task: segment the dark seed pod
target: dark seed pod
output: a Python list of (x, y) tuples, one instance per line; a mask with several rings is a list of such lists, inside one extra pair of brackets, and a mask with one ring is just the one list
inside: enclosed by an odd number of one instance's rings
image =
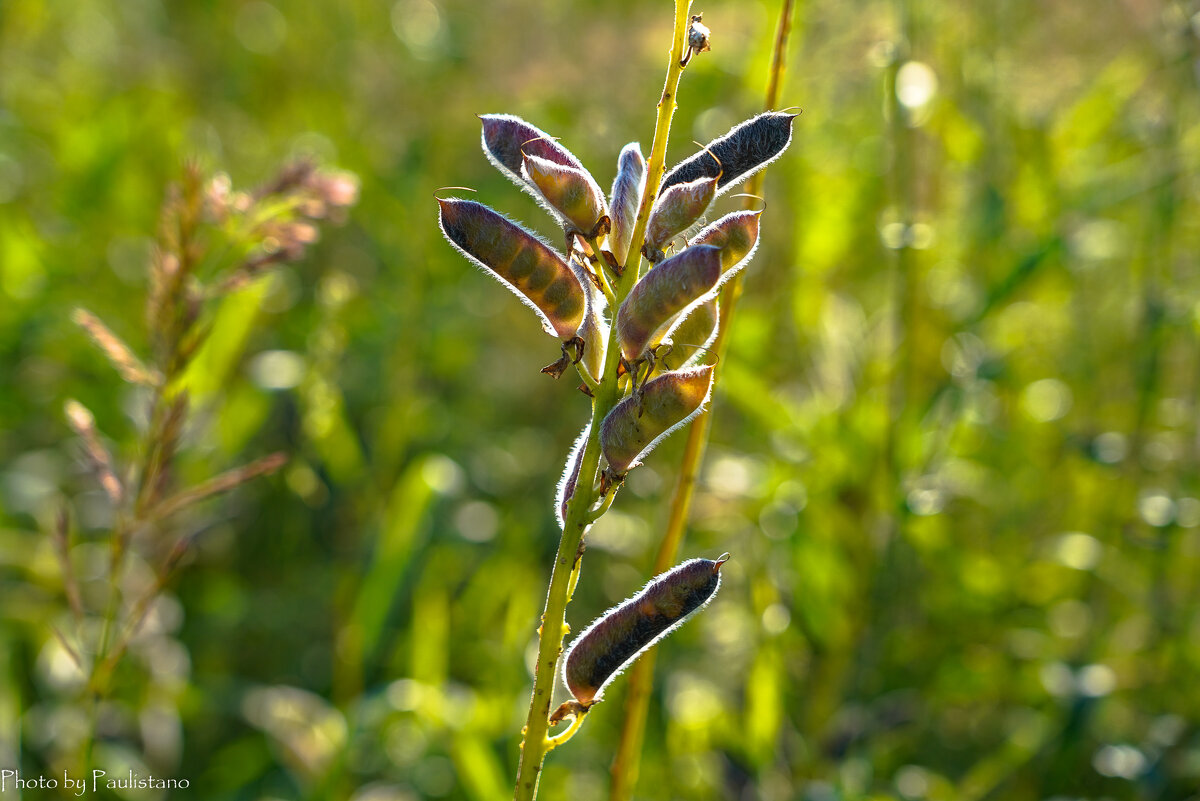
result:
[(674, 167), (663, 180), (660, 190), (660, 195), (675, 185), (706, 177), (710, 178), (719, 177), (717, 196), (721, 195), (777, 158), (791, 144), (792, 122), (796, 115), (779, 112), (767, 112), (740, 124), (721, 137), (711, 142), (701, 151)]
[(565, 657), (563, 675), (565, 683), (578, 702), (586, 708), (600, 701), (605, 687), (639, 656), (709, 603), (720, 586), (720, 567), (730, 556), (724, 553), (718, 560), (691, 559), (654, 578), (637, 594), (595, 620), (572, 644)]
[(670, 345), (670, 352), (663, 358), (663, 362), (677, 369), (688, 366), (711, 347), (716, 337), (719, 312), (718, 301), (714, 298), (695, 306), (686, 313), (677, 318), (657, 342), (652, 343), (652, 347), (660, 345)]
[(618, 157), (618, 171), (612, 187), (610, 210), (612, 229), (608, 237), (609, 247), (619, 265), (625, 265), (639, 205), (645, 188), (646, 162), (640, 150), (639, 144), (635, 142), (625, 146)]
[(606, 355), (606, 348), (610, 327), (605, 315), (605, 298), (597, 292), (591, 292), (589, 309), (578, 331), (578, 335), (584, 340), (583, 364), (592, 378), (599, 382), (602, 378), (602, 373)]
[(458, 250), (499, 279), (538, 314), (546, 331), (564, 339), (573, 337), (583, 321), (587, 305), (587, 297), (579, 277), (559, 254), (534, 234), (482, 204), (462, 199), (439, 199), (439, 222), (445, 236)]
[(713, 367), (706, 365), (668, 372), (645, 383), (637, 395), (626, 398), (616, 405), (603, 420), (600, 427), (600, 445), (611, 471), (621, 475), (638, 465), (641, 459), (661, 441), (701, 412), (711, 390)]
[[(582, 174), (600, 199), (600, 206), (603, 207), (603, 198), (597, 183), (579, 160), (569, 151), (544, 131), (516, 116), (500, 114), (496, 115), (481, 115), (482, 129), (482, 146), (486, 156), (495, 166), (519, 187), (528, 192), (553, 214), (566, 220), (566, 216), (556, 208), (535, 182), (522, 173), (525, 155), (538, 158)], [(585, 233), (591, 233), (591, 227), (580, 228)]]
[(728, 214), (701, 230), (692, 241), (691, 245), (709, 245), (721, 248), (721, 277), (718, 283), (722, 284), (748, 264), (757, 246), (761, 211), (739, 211)]
[(575, 493), (581, 469), (582, 457), (587, 441), (589, 426), (585, 426), (569, 452), (564, 471), (557, 487), (555, 502), (555, 512), (560, 528), (565, 528), (566, 505)]
[(518, 185), (525, 185), (521, 170), (524, 155), (536, 156), (567, 167), (584, 170), (582, 163), (564, 147), (544, 131), (516, 116), (504, 114), (480, 116), (482, 124), (482, 147), (488, 159)]
[(712, 246), (702, 245), (688, 248), (650, 270), (634, 287), (618, 309), (616, 320), (618, 338), (623, 354), (628, 361), (633, 361), (640, 357), (656, 333), (680, 312), (710, 291), (717, 283), (721, 271), (720, 249)]
[(713, 176), (674, 185), (659, 195), (654, 204), (647, 227), (646, 246), (651, 251), (659, 251), (674, 238), (694, 223), (703, 215), (715, 196), (719, 179)]
[(591, 232), (605, 213), (604, 198), (599, 187), (586, 171), (554, 162), (540, 157), (526, 154), (523, 158), (521, 175), (535, 187), (546, 205), (562, 219), (569, 229), (585, 234)]

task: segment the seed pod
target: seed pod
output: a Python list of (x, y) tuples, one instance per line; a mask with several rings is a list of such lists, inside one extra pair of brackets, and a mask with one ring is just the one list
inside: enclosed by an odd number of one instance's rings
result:
[(620, 265), (625, 265), (639, 205), (645, 189), (646, 163), (639, 146), (636, 142), (625, 146), (618, 157), (618, 171), (613, 183), (610, 204), (610, 215), (613, 226), (608, 238), (609, 248)]
[(698, 559), (689, 560), (654, 578), (637, 594), (607, 612), (591, 624), (572, 644), (564, 660), (563, 678), (568, 688), (580, 704), (586, 708), (600, 701), (605, 687), (639, 656), (709, 603), (720, 586), (720, 567), (730, 556), (724, 553), (718, 560)]
[(543, 202), (567, 223), (570, 229), (585, 234), (594, 230), (601, 217), (605, 214), (604, 198), (599, 187), (586, 171), (562, 164), (537, 156), (525, 154), (520, 174), (537, 189)]
[(761, 211), (739, 211), (728, 214), (701, 230), (692, 241), (691, 245), (709, 245), (721, 248), (721, 266), (722, 274), (717, 285), (723, 284), (749, 263), (757, 246)]
[(581, 469), (582, 457), (587, 441), (589, 426), (585, 426), (569, 451), (564, 471), (557, 486), (555, 502), (555, 511), (560, 529), (565, 529), (566, 505), (575, 493)]
[(693, 224), (703, 215), (715, 196), (719, 178), (715, 176), (677, 184), (660, 193), (654, 204), (647, 227), (646, 246), (651, 251), (659, 251), (672, 239)]
[(670, 345), (670, 351), (663, 359), (664, 363), (668, 362), (677, 369), (688, 366), (711, 347), (716, 337), (719, 312), (718, 302), (715, 297), (705, 302), (699, 304), (677, 317), (658, 341), (652, 343), (651, 347), (664, 344)]
[(445, 236), (458, 250), (499, 279), (538, 314), (546, 331), (565, 339), (574, 336), (584, 318), (587, 302), (585, 291), (577, 275), (558, 253), (534, 234), (480, 203), (459, 199), (439, 200), (439, 222)]
[(655, 334), (677, 314), (711, 290), (720, 277), (720, 249), (709, 245), (688, 248), (650, 270), (634, 287), (619, 308), (616, 317), (618, 340), (626, 360), (632, 361), (640, 357)]
[(620, 475), (640, 464), (640, 460), (661, 441), (700, 412), (711, 391), (713, 366), (707, 365), (668, 372), (645, 383), (638, 396), (631, 396), (618, 403), (601, 422), (599, 443), (611, 470)]
[(663, 180), (660, 190), (660, 195), (673, 186), (703, 177), (719, 177), (717, 196), (721, 195), (777, 158), (791, 144), (792, 122), (797, 115), (780, 112), (767, 112), (740, 124), (721, 137), (711, 142), (701, 151), (674, 167)]
[[(547, 133), (520, 118), (510, 115), (481, 115), (482, 129), (482, 146), (486, 156), (495, 166), (519, 187), (528, 192), (556, 216), (562, 215), (548, 200), (535, 183), (524, 175), (522, 171), (525, 156), (536, 157), (582, 173), (600, 198), (600, 204), (603, 208), (603, 197), (595, 180), (576, 157)], [(590, 233), (589, 227), (584, 233)]]
[(596, 382), (601, 381), (606, 352), (606, 348), (610, 327), (605, 315), (605, 298), (598, 293), (592, 291), (588, 311), (577, 333), (584, 341), (583, 365)]
[(489, 160), (519, 186), (526, 185), (520, 171), (524, 155), (536, 156), (564, 166), (585, 170), (578, 159), (546, 132), (512, 114), (480, 115), (482, 126), (482, 147)]

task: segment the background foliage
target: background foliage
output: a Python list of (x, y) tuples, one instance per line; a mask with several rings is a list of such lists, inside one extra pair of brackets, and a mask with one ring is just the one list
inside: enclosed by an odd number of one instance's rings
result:
[[(1198, 193), (1197, 8), (1193, 2), (809, 2), (800, 4), (784, 96), (803, 109), (792, 150), (768, 172), (765, 240), (752, 267), (715, 400), (717, 419), (685, 555), (735, 554), (718, 601), (661, 649), (639, 795), (696, 799), (1189, 799), (1200, 784), (1200, 521)], [(649, 142), (671, 20), (669, 3), (445, 0), (208, 2), (6, 0), (0, 14), (0, 764), (30, 775), (62, 772), (86, 727), (77, 679), (52, 630), (69, 619), (48, 530), (64, 498), (76, 523), (74, 559), (87, 593), (112, 516), (61, 415), (68, 396), (88, 404), (121, 460), (134, 457), (143, 396), (118, 380), (69, 317), (85, 304), (139, 349), (145, 262), (165, 186), (191, 157), (246, 186), (267, 179), (285, 156), (309, 153), (361, 176), (361, 203), (308, 257), (223, 303), (209, 360), (191, 388), (205, 413), (193, 423), (180, 472), (194, 480), (279, 449), (292, 454), (288, 467), (192, 514), (185, 530), (202, 532), (180, 580), (158, 604), (101, 716), (100, 763), (189, 778), (196, 798), (494, 799), (507, 797), (530, 679), (530, 649), (557, 534), (550, 499), (566, 450), (587, 414), (573, 386), (537, 374), (558, 352), (523, 308), (440, 240), (432, 191), (449, 183), (478, 188), (478, 198), (553, 235), (545, 216), (492, 169), (479, 151), (476, 112), (514, 112), (561, 137), (606, 187), (625, 141)], [(670, 162), (758, 110), (776, 11), (772, 3), (728, 0), (702, 6), (715, 46), (687, 69)], [(678, 441), (659, 448), (594, 532), (570, 619), (576, 629), (645, 582), (678, 462)], [(577, 738), (547, 761), (544, 798), (603, 799), (622, 704), (620, 680)]]

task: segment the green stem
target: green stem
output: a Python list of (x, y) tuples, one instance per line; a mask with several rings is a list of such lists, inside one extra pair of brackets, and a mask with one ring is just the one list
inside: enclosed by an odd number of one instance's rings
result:
[[(592, 415), (575, 493), (567, 503), (563, 532), (555, 559), (539, 634), (539, 644), (531, 701), (523, 736), (514, 801), (531, 801), (536, 798), (539, 776), (547, 751), (563, 740), (552, 740), (547, 737), (558, 662), (566, 632), (565, 614), (579, 570), (584, 535), (591, 522), (591, 509), (597, 498), (595, 486), (600, 456), (599, 430), (601, 421), (621, 398), (617, 373), (620, 351), (615, 325), (610, 330), (603, 373), (593, 401)], [(675, 96), (682, 71), (681, 63), (690, 7), (688, 0), (676, 0), (674, 34), (664, 91), (659, 103), (654, 137), (647, 173), (647, 182), (633, 233), (630, 252), (638, 261), (638, 269), (628, 270), (617, 281), (614, 290), (617, 305), (626, 296), (636, 281), (641, 259), (637, 256), (643, 244), (650, 210), (664, 172), (666, 148), (672, 116), (676, 108)]]

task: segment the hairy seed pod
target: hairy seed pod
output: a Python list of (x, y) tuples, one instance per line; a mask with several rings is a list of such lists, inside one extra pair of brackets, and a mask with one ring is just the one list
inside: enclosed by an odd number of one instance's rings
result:
[(663, 180), (660, 190), (660, 195), (675, 185), (692, 181), (704, 177), (719, 177), (717, 197), (775, 160), (791, 144), (792, 122), (797, 115), (779, 112), (767, 112), (740, 124), (721, 137), (711, 142), (701, 151), (674, 167)]
[(575, 493), (581, 469), (583, 452), (586, 445), (590, 426), (585, 426), (569, 451), (564, 471), (557, 486), (555, 502), (555, 512), (561, 530), (565, 528), (565, 518), (567, 504)]
[(639, 656), (709, 603), (720, 586), (720, 567), (730, 556), (724, 553), (718, 560), (691, 559), (652, 579), (640, 592), (598, 618), (573, 642), (564, 659), (563, 678), (569, 690), (585, 709), (600, 701), (605, 687)]
[(626, 398), (616, 405), (603, 420), (600, 427), (600, 442), (602, 450), (611, 470), (622, 475), (634, 466), (661, 441), (700, 412), (711, 390), (713, 369), (711, 364), (672, 371), (646, 382), (637, 395)]
[(605, 315), (606, 302), (603, 296), (593, 291), (591, 295), (589, 309), (578, 331), (578, 335), (584, 340), (583, 366), (597, 383), (601, 380), (606, 353), (606, 348), (610, 327)]
[(567, 167), (584, 170), (582, 163), (564, 147), (548, 134), (535, 126), (516, 116), (504, 114), (480, 115), (482, 126), (482, 147), (488, 159), (518, 185), (524, 184), (521, 169), (524, 155), (536, 156)]
[(698, 180), (675, 184), (659, 195), (653, 206), (647, 227), (646, 244), (651, 251), (659, 251), (674, 238), (694, 223), (703, 215), (715, 196), (718, 183), (718, 177), (700, 177)]
[(688, 248), (650, 270), (634, 287), (619, 308), (616, 317), (618, 340), (626, 360), (632, 361), (640, 357), (655, 334), (680, 312), (710, 291), (720, 277), (720, 248), (703, 245)]
[(444, 235), (458, 250), (499, 279), (539, 314), (546, 332), (565, 339), (574, 336), (585, 316), (587, 297), (579, 277), (559, 254), (534, 234), (482, 204), (462, 199), (439, 199), (439, 222)]
[(608, 239), (609, 247), (619, 265), (625, 265), (641, 198), (645, 189), (646, 163), (638, 142), (627, 144), (618, 157), (618, 171), (613, 183), (610, 204), (610, 212), (612, 227)]
[(723, 284), (749, 263), (757, 246), (759, 231), (761, 211), (739, 211), (728, 214), (701, 230), (692, 241), (691, 245), (709, 245), (721, 248), (721, 266), (722, 274), (718, 284)]
[(659, 345), (670, 345), (670, 351), (662, 360), (677, 369), (689, 366), (711, 347), (716, 337), (719, 312), (717, 297), (697, 305), (676, 318), (657, 342), (653, 342), (651, 347)]
[(570, 229), (585, 234), (591, 232), (605, 213), (604, 198), (599, 187), (586, 171), (557, 163), (537, 156), (525, 154), (520, 174), (537, 189), (543, 201), (564, 220)]
[[(482, 146), (486, 156), (495, 166), (519, 187), (529, 193), (554, 216), (567, 219), (548, 199), (538, 185), (523, 173), (524, 157), (529, 156), (539, 158), (581, 173), (600, 198), (600, 206), (603, 207), (603, 197), (595, 180), (576, 157), (547, 133), (518, 117), (511, 115), (480, 115), (482, 126)], [(583, 233), (590, 233), (593, 228), (589, 227)]]

